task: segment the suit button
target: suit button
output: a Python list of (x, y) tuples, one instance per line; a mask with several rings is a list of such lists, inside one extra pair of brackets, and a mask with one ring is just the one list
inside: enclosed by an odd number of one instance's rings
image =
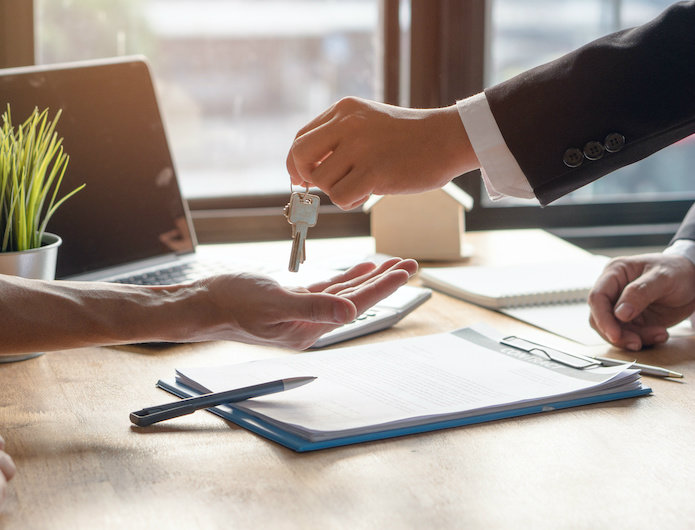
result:
[(583, 162), (584, 155), (583, 155), (582, 151), (577, 148), (570, 148), (565, 151), (563, 158), (563, 161), (566, 166), (573, 168), (580, 166)]
[(625, 138), (622, 134), (618, 133), (611, 133), (607, 135), (604, 141), (604, 146), (607, 151), (612, 153), (620, 151), (623, 147), (625, 143)]
[(594, 141), (590, 141), (585, 145), (583, 149), (584, 155), (587, 159), (592, 160), (598, 160), (603, 156), (604, 152), (604, 146), (600, 142)]

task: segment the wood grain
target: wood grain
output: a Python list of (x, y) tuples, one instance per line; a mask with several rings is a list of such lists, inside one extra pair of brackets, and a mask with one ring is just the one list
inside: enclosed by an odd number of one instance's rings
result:
[[(239, 362), (271, 356), (302, 355), (284, 350), (231, 343), (211, 343), (162, 347), (89, 348), (50, 353), (28, 361), (0, 365), (0, 427), (18, 467), (0, 523), (2, 529), (174, 528), (530, 528), (695, 528), (695, 397), (690, 380), (695, 378), (695, 343), (692, 338), (680, 338), (638, 355), (640, 361), (671, 367), (687, 375), (683, 383), (645, 378), (655, 392), (652, 396), (298, 455), (203, 411), (147, 428), (130, 427), (128, 412), (172, 399), (153, 385), (159, 378), (172, 376), (176, 367)], [(446, 331), (482, 321), (516, 332), (538, 333), (509, 318), (436, 293), (432, 300), (389, 331), (355, 340), (353, 344)], [(540, 231), (470, 234), (476, 252), (473, 263), (492, 262), (508, 258), (510, 245), (534, 244), (536, 259), (582, 252)], [(323, 246), (330, 249), (335, 242), (308, 241), (308, 259)], [(369, 240), (355, 241), (355, 252), (369, 252)]]

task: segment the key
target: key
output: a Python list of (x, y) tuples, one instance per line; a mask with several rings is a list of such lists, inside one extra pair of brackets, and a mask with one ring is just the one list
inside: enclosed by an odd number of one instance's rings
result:
[(285, 206), (284, 212), (288, 221), (292, 226), (292, 235), (293, 241), (289, 265), (288, 269), (292, 272), (297, 272), (300, 264), (304, 262), (306, 257), (305, 248), (305, 244), (308, 228), (315, 226), (317, 220), (320, 201), (318, 196), (308, 193), (293, 192), (290, 198), (290, 202)]

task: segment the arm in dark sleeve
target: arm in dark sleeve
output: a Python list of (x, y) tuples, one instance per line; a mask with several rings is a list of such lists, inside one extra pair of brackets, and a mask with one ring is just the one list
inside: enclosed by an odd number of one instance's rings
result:
[(484, 91), (504, 139), (542, 204), (546, 204), (619, 168), (637, 161), (695, 132), (695, 1), (675, 3), (653, 21), (639, 27), (615, 33), (592, 42), (552, 62), (533, 69)]

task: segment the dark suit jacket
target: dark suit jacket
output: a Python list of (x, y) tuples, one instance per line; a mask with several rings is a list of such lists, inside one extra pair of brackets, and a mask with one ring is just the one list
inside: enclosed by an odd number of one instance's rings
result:
[(544, 205), (621, 167), (637, 161), (695, 132), (695, 1), (673, 4), (655, 20), (637, 28), (621, 31), (599, 39), (557, 60), (533, 69), (485, 91), (490, 107), (505, 140), (540, 201)]

